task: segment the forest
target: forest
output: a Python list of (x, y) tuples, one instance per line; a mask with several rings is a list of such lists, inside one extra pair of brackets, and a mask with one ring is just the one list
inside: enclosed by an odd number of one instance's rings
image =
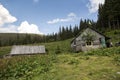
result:
[(102, 30), (108, 29), (112, 30), (113, 29), (120, 29), (120, 5), (119, 7), (120, 3), (120, 0), (105, 0), (105, 4), (103, 5), (101, 4), (99, 5), (98, 16), (97, 26), (96, 27)]

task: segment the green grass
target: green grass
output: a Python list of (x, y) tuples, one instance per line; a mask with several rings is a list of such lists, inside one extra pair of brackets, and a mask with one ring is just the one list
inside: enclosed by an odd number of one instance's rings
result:
[(110, 37), (112, 42), (113, 42), (114, 45), (115, 43), (120, 41), (120, 30), (112, 30), (107, 32), (104, 34)]
[(119, 80), (120, 78), (120, 74), (117, 74), (120, 70), (118, 63), (120, 63), (119, 58), (120, 60), (120, 54), (117, 54), (113, 56), (99, 56), (91, 55), (93, 56), (87, 55), (88, 56), (82, 55), (80, 54), (82, 53), (79, 53), (75, 54), (68, 54), (50, 55), (43, 55), (25, 56), (17, 56), (10, 58), (0, 59), (0, 80), (102, 80)]
[(86, 56), (79, 56), (69, 55), (71, 54), (63, 55), (63, 54), (58, 56), (57, 55), (58, 59), (57, 63), (52, 64), (54, 65), (52, 69), (46, 74), (41, 75), (34, 78), (33, 79), (37, 80), (41, 79), (42, 76), (44, 79), (45, 80), (102, 80), (100, 79), (105, 80), (119, 80), (120, 76), (119, 78), (120, 75), (115, 74), (120, 71), (119, 66), (114, 65), (112, 61), (114, 59), (110, 57), (105, 57), (91, 56), (87, 56), (88, 57), (90, 58), (86, 60)]
[(49, 54), (55, 54), (55, 52), (58, 46), (59, 46), (59, 47), (61, 51), (61, 53), (70, 53), (71, 52), (70, 43), (72, 39), (67, 39), (69, 40), (60, 41), (47, 43), (44, 43), (40, 44), (42, 43), (38, 44), (33, 44), (36, 45), (45, 45), (46, 49), (47, 49)]
[[(0, 59), (0, 80), (119, 80), (120, 78), (120, 74), (118, 74), (120, 71), (120, 67), (119, 69), (120, 63), (120, 47), (115, 47), (111, 48), (101, 49), (96, 50), (87, 52), (85, 53), (81, 52), (79, 53), (75, 53), (69, 52), (70, 48), (68, 47), (66, 47), (70, 44), (70, 40), (66, 40), (64, 41), (55, 42), (49, 43), (45, 43), (46, 46), (49, 52), (47, 55), (42, 55), (24, 56), (16, 56), (9, 58), (10, 57), (6, 58)], [(4, 47), (0, 48), (1, 51), (4, 50), (3, 53), (5, 52), (5, 53), (9, 52), (10, 48), (10, 47)], [(61, 53), (57, 54), (55, 54), (55, 50), (57, 47), (58, 44), (61, 50)]]
[[(45, 45), (46, 49), (47, 49), (49, 54), (55, 54), (57, 47), (59, 46), (61, 53), (68, 52), (66, 53), (70, 53), (71, 49), (70, 51), (70, 41), (73, 39), (67, 39), (69, 40), (60, 41), (47, 43), (41, 43), (37, 44), (39, 43), (35, 44), (27, 44), (30, 45)], [(4, 47), (0, 47), (0, 56), (2, 56), (6, 54), (9, 54), (11, 49), (11, 46), (8, 46)]]
[[(110, 48), (102, 49), (95, 50), (83, 53), (84, 52), (76, 53), (71, 52), (70, 45), (70, 43), (71, 39), (68, 40), (55, 42), (38, 44), (30, 44), (33, 45), (45, 45), (48, 51), (48, 54), (46, 55), (40, 55), (22, 56), (17, 56), (5, 58), (1, 58), (0, 61), (0, 80), (120, 80), (120, 57), (120, 47), (114, 47)], [(0, 55), (8, 54), (10, 51), (11, 47), (7, 46), (9, 47), (0, 47)], [(55, 54), (58, 47), (59, 46), (60, 53), (56, 54)]]
[(2, 56), (10, 53), (11, 47), (9, 46), (5, 46), (7, 47), (0, 47), (0, 56)]

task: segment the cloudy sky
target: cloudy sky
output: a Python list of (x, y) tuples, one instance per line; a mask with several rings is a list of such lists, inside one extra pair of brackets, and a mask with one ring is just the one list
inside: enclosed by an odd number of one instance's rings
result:
[(0, 0), (0, 33), (31, 33), (42, 34), (46, 34), (54, 32), (58, 32), (59, 27), (62, 26), (68, 26), (71, 24), (73, 27), (76, 23), (76, 25), (79, 25), (80, 19), (91, 19), (95, 21), (97, 20), (97, 12), (99, 3), (104, 4), (104, 0)]

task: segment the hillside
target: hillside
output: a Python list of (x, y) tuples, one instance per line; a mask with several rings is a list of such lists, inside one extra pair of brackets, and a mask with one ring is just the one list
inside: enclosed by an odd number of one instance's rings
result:
[(25, 34), (21, 33), (0, 33), (0, 46), (4, 46), (15, 45), (19, 45), (17, 44), (21, 45), (24, 44), (37, 43), (41, 41), (43, 36), (42, 35), (34, 34), (27, 34), (23, 33)]
[[(71, 52), (70, 43), (72, 39), (67, 39), (69, 40), (60, 41), (45, 43), (41, 43), (27, 44), (30, 45), (45, 45), (47, 50), (48, 50), (50, 54), (54, 54), (58, 46), (60, 49), (62, 54), (62, 51), (64, 53), (65, 52), (70, 53)], [(120, 30), (109, 30), (104, 33), (104, 34), (112, 39), (110, 39), (111, 41), (112, 43), (113, 41), (113, 45), (114, 47), (115, 43), (120, 41)], [(4, 38), (5, 40), (9, 39), (10, 36), (12, 39), (16, 39), (14, 38), (17, 37), (17, 34), (12, 34), (2, 33), (1, 35), (0, 33), (0, 37)], [(8, 54), (10, 52), (11, 46), (7, 47), (0, 47), (0, 55)], [(21, 36), (25, 36), (25, 34), (21, 34), (20, 36), (23, 37)], [(33, 36), (34, 38), (34, 35)]]
[[(119, 69), (120, 63), (120, 47), (115, 47), (103, 49), (99, 49), (94, 51), (92, 51), (85, 53), (81, 52), (79, 53), (75, 53), (71, 52), (70, 45), (70, 43), (71, 39), (67, 40), (61, 41), (56, 42), (35, 44), (33, 45), (45, 45), (48, 51), (48, 54), (46, 55), (42, 55), (24, 56), (16, 56), (8, 58), (1, 58), (0, 61), (0, 80), (102, 80), (119, 80), (120, 78), (120, 67)], [(0, 54), (2, 55), (6, 53), (6, 54), (10, 52), (11, 46), (7, 46), (9, 47), (0, 47)], [(59, 51), (61, 52), (58, 52), (58, 48), (59, 46)], [(29, 44), (32, 45), (34, 44)]]
[(120, 42), (120, 29), (116, 30), (107, 30), (109, 31), (105, 32), (105, 35), (110, 37), (112, 42), (115, 44), (116, 42)]
[(67, 52), (55, 55), (51, 54), (45, 55), (24, 56), (16, 56), (9, 58), (0, 59), (0, 79), (3, 80), (102, 80), (119, 80), (120, 78), (120, 67), (119, 69), (120, 63), (120, 47), (114, 47), (112, 48), (104, 49), (100, 50), (92, 51), (85, 53), (67, 53)]

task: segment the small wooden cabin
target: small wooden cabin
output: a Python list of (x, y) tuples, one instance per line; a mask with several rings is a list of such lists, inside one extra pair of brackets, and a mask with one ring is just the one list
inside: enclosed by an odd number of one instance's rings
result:
[(111, 39), (107, 37), (101, 33), (92, 28), (88, 28), (90, 27), (87, 28), (83, 31), (76, 37), (71, 41), (71, 46), (72, 50), (76, 52), (83, 51), (90, 51), (88, 50), (99, 48), (106, 47), (106, 40)]
[(41, 54), (45, 54), (46, 53), (45, 48), (45, 46), (27, 46), (21, 45), (19, 46), (13, 46), (11, 51), (10, 55), (30, 55)]

